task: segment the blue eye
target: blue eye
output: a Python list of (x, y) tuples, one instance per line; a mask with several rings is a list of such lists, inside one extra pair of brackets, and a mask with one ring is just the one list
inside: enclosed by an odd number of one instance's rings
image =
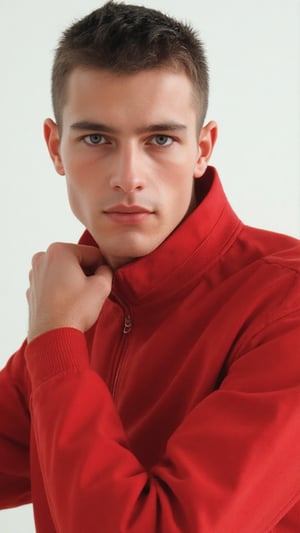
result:
[(156, 144), (158, 146), (168, 146), (172, 144), (173, 140), (173, 138), (169, 136), (165, 135), (155, 135), (153, 139), (155, 145)]
[(85, 142), (90, 145), (98, 145), (103, 144), (104, 141), (105, 143), (105, 138), (100, 134), (91, 134), (84, 137)]

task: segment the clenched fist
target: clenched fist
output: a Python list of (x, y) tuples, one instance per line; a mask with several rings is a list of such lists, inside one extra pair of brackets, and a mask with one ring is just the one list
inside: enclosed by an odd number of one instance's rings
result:
[(73, 327), (84, 332), (94, 324), (111, 289), (112, 281), (112, 271), (108, 266), (103, 264), (103, 259), (98, 248), (90, 246), (59, 243), (55, 243), (50, 246), (46, 252), (37, 253), (32, 260), (32, 269), (29, 274), (30, 286), (27, 292), (27, 297), (29, 308), (29, 321), (28, 342), (38, 335), (53, 329), (63, 327)]

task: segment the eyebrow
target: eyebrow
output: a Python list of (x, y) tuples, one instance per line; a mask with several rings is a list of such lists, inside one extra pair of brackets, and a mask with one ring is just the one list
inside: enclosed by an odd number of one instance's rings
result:
[[(172, 121), (166, 122), (148, 125), (137, 129), (137, 133), (150, 133), (154, 132), (175, 131), (183, 131), (187, 129), (186, 125)], [(119, 134), (118, 130), (115, 129), (103, 123), (100, 123), (88, 121), (80, 121), (71, 125), (70, 128), (73, 130), (88, 131), (93, 131), (112, 134)]]

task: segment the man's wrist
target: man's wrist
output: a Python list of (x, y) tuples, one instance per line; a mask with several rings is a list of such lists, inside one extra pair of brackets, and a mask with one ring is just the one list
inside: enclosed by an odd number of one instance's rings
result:
[(48, 331), (34, 338), (27, 346), (25, 350), (25, 357), (33, 389), (38, 387), (42, 383), (50, 379), (56, 375), (66, 372), (82, 371), (89, 367), (89, 359), (85, 336), (82, 332), (77, 329), (70, 327), (63, 327)]
[(73, 329), (78, 330), (83, 334), (83, 329), (76, 323), (67, 320), (61, 321), (63, 320), (54, 321), (47, 323), (43, 323), (29, 329), (27, 337), (28, 344), (38, 337), (44, 334), (51, 332), (55, 330), (64, 329)]

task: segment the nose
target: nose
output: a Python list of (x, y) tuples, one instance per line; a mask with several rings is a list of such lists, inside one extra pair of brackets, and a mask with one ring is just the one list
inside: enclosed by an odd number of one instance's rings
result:
[(110, 183), (111, 187), (115, 190), (121, 190), (126, 193), (130, 193), (137, 190), (142, 190), (145, 184), (143, 177), (146, 169), (142, 162), (142, 155), (138, 147), (132, 144), (128, 144), (120, 149), (116, 155), (116, 164), (112, 173)]

